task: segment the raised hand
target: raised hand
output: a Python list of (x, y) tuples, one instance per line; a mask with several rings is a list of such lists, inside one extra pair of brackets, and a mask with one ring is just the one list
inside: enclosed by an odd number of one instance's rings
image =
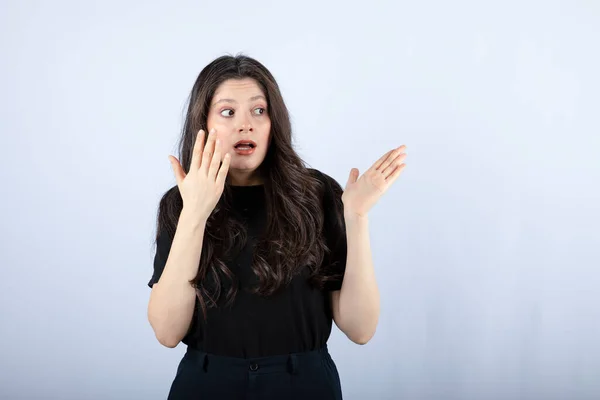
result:
[(369, 211), (378, 200), (384, 194), (400, 175), (406, 166), (403, 162), (406, 157), (406, 146), (404, 145), (389, 151), (385, 154), (375, 163), (359, 178), (359, 171), (355, 168), (352, 169), (342, 197), (345, 215), (360, 216), (366, 216)]
[(183, 201), (183, 208), (202, 219), (207, 220), (217, 203), (223, 192), (224, 186), (230, 163), (230, 155), (226, 154), (222, 157), (221, 143), (216, 139), (216, 132), (213, 128), (209, 134), (206, 146), (204, 146), (205, 132), (200, 129), (195, 142), (190, 167), (186, 175), (178, 159), (170, 155), (169, 157)]

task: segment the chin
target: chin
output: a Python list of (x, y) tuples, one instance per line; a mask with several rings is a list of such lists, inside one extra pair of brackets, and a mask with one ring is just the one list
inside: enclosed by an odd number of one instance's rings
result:
[(257, 170), (259, 165), (254, 165), (254, 163), (251, 165), (247, 163), (243, 163), (245, 164), (235, 164), (237, 165), (232, 164), (230, 167), (230, 170), (234, 170), (246, 172), (252, 172), (256, 170)]
[(257, 169), (260, 165), (262, 161), (263, 160), (246, 159), (248, 160), (232, 160), (230, 167), (231, 168), (241, 170), (252, 170)]

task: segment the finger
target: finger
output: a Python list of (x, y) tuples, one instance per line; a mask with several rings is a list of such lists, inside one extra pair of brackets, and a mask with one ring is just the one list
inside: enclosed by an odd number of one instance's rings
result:
[[(395, 149), (393, 149), (389, 151), (376, 162), (375, 166), (375, 170), (377, 170), (381, 169), (385, 162), (393, 160), (395, 157), (394, 152), (397, 156), (398, 152), (403, 152), (406, 148), (405, 144)], [(388, 164), (383, 167), (387, 167)]]
[(356, 182), (358, 178), (359, 174), (359, 170), (356, 168), (352, 168), (350, 172), (348, 180), (346, 186), (347, 187), (351, 184)]
[(204, 140), (205, 134), (204, 130), (200, 130), (197, 135), (193, 148), (192, 159), (191, 158), (190, 170), (193, 168), (197, 170), (200, 166)]
[(396, 169), (386, 178), (386, 182), (390, 185), (399, 177), (405, 168), (406, 166), (407, 165), (403, 163), (396, 167)]
[(205, 146), (202, 155), (201, 165), (200, 168), (204, 173), (208, 173), (209, 166), (212, 160), (212, 155), (214, 152), (214, 146), (216, 138), (216, 132), (213, 127), (210, 132)]
[(389, 156), (394, 150), (391, 150), (387, 152), (378, 160), (376, 162), (373, 166), (374, 170), (378, 170), (383, 163)]
[(394, 171), (396, 167), (400, 165), (405, 159), (406, 157), (406, 153), (401, 153), (396, 156), (388, 166), (384, 168), (382, 166), (381, 172), (384, 176), (386, 178)]
[(223, 189), (226, 177), (229, 169), (231, 157), (229, 153), (225, 154), (224, 158), (216, 178), (216, 183), (218, 188), (221, 190)]
[(208, 173), (208, 177), (211, 179), (215, 179), (216, 176), (218, 172), (220, 163), (221, 161), (221, 147), (220, 140), (217, 139), (215, 143), (215, 149), (210, 165)]
[(402, 150), (406, 147), (404, 146), (399, 146), (401, 147), (392, 150), (389, 155), (379, 167), (378, 170), (381, 172), (388, 168), (396, 159), (402, 152)]
[(169, 160), (171, 164), (176, 180), (178, 186), (179, 186), (185, 177), (186, 175), (178, 160), (174, 157), (173, 156), (169, 156)]

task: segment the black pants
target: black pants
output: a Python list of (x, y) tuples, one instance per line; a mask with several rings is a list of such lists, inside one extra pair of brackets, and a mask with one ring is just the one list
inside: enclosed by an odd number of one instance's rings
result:
[(342, 394), (340, 380), (336, 366), (326, 347), (310, 352), (251, 359), (234, 358), (212, 355), (189, 348), (180, 363), (167, 400), (210, 400), (214, 399), (225, 400), (342, 400)]

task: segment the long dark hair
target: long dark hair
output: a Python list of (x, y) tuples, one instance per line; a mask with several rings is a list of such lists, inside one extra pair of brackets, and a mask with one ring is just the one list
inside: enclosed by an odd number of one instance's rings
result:
[[(289, 283), (304, 267), (309, 269), (308, 279), (312, 285), (322, 288), (325, 282), (332, 278), (319, 269), (328, 250), (322, 231), (324, 222), (322, 204), (323, 184), (312, 169), (307, 168), (292, 146), (292, 133), (289, 115), (278, 86), (272, 74), (258, 61), (245, 55), (227, 56), (216, 58), (201, 71), (191, 91), (187, 113), (179, 145), (179, 158), (185, 172), (189, 171), (194, 141), (200, 128), (206, 130), (207, 118), (213, 95), (220, 84), (229, 79), (253, 78), (266, 95), (268, 104), (267, 108), (271, 121), (270, 144), (265, 158), (258, 171), (264, 179), (265, 201), (267, 217), (265, 234), (258, 241), (254, 250), (252, 269), (259, 278), (260, 283), (254, 292), (267, 297)], [(247, 239), (247, 233), (241, 222), (231, 217), (232, 191), (227, 181), (224, 192), (207, 222), (197, 276), (192, 280), (205, 317), (207, 307), (214, 307), (222, 294), (222, 278), (228, 279), (234, 282), (233, 275), (224, 262), (224, 254), (234, 254), (243, 247)], [(172, 241), (183, 204), (178, 187), (174, 186), (164, 194), (160, 202), (157, 223), (157, 241), (160, 233), (167, 234)], [(233, 302), (238, 289), (233, 283), (227, 293), (227, 303)]]

